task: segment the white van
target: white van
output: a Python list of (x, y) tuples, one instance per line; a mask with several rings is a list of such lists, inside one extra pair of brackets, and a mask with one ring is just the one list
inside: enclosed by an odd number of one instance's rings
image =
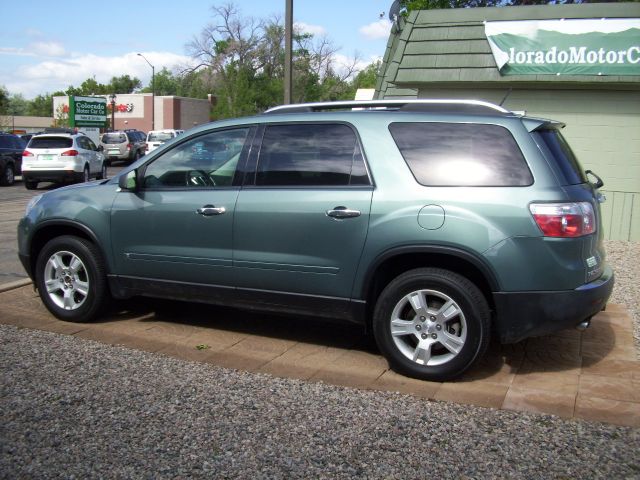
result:
[(154, 130), (148, 132), (146, 141), (147, 145), (146, 149), (147, 153), (152, 151), (168, 141), (174, 138), (179, 134), (177, 130), (171, 129), (164, 129), (162, 130)]

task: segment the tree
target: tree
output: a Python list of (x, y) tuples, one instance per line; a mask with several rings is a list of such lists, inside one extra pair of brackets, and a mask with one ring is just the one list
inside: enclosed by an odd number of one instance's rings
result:
[(156, 95), (177, 95), (180, 87), (179, 79), (174, 76), (165, 66), (159, 72), (155, 74), (154, 83), (154, 88), (152, 89), (151, 83), (140, 91), (144, 93), (150, 93), (154, 90)]
[(141, 88), (142, 85), (140, 80), (134, 76), (133, 78), (128, 75), (123, 75), (118, 77), (112, 77), (109, 83), (106, 87), (104, 94), (112, 93), (121, 94), (126, 94), (133, 93), (137, 89)]
[(62, 91), (58, 91), (51, 94), (47, 93), (38, 95), (34, 99), (29, 102), (28, 107), (28, 113), (26, 114), (33, 116), (50, 117), (52, 116), (53, 106), (53, 97), (58, 96), (62, 96), (66, 93)]
[(18, 116), (27, 115), (29, 102), (30, 101), (26, 100), (22, 94), (9, 94), (7, 101), (7, 107), (6, 107), (8, 115)]
[[(184, 70), (182, 74), (196, 74), (200, 84), (219, 99), (213, 112), (217, 118), (255, 113), (282, 102), (284, 69), (284, 27), (279, 17), (260, 19), (242, 16), (234, 4), (228, 3), (221, 6), (213, 6), (214, 21), (203, 29), (201, 33), (191, 41), (186, 49), (196, 61), (196, 66)], [(346, 97), (352, 90), (349, 80), (356, 70), (357, 58), (349, 65), (337, 65), (335, 54), (338, 50), (327, 37), (317, 38), (310, 34), (296, 31), (294, 35), (293, 67), (294, 71), (293, 100), (297, 102), (338, 99)]]
[(7, 111), (9, 93), (4, 86), (0, 86), (0, 115), (5, 115)]
[(375, 88), (376, 86), (378, 77), (381, 71), (382, 65), (382, 60), (377, 60), (367, 66), (356, 75), (353, 80), (351, 84), (352, 89), (354, 96), (357, 89), (364, 88)]

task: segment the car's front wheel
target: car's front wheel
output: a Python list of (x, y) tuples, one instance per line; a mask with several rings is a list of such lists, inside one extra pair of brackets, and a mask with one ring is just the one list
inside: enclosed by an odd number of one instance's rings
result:
[(100, 251), (94, 244), (85, 239), (73, 236), (61, 236), (50, 240), (43, 248), (38, 256), (35, 273), (36, 284), (40, 296), (47, 309), (56, 317), (63, 320), (75, 322), (86, 322), (92, 320), (98, 315), (109, 296), (104, 265)]
[(447, 270), (432, 268), (420, 268), (403, 273), (390, 282), (380, 295), (375, 306), (373, 328), (377, 344), (394, 369), (411, 377), (434, 381), (447, 381), (459, 376), (484, 354), (488, 346), (490, 334), (490, 316), (487, 301), (477, 286), (461, 275)]
[(100, 174), (98, 174), (97, 179), (99, 180), (106, 179), (108, 174), (107, 173), (107, 166), (103, 161)]

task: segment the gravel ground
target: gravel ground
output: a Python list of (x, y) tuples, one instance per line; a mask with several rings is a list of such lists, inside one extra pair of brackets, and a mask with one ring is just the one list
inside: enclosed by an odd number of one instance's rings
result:
[(50, 333), (0, 326), (0, 360), (3, 364), (0, 395), (0, 478), (25, 478), (356, 478), (402, 479), (423, 477), (450, 478), (640, 478), (640, 430), (588, 422), (428, 401), (393, 393), (363, 391), (224, 369)]
[(637, 355), (640, 360), (640, 242), (612, 241), (606, 241), (605, 246), (609, 263), (613, 266), (616, 277), (616, 281), (613, 293), (610, 302), (625, 305), (633, 318), (634, 328), (634, 335)]

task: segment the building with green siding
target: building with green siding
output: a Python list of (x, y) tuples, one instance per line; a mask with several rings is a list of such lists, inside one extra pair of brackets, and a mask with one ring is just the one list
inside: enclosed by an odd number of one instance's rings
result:
[[(604, 22), (614, 19), (640, 19), (640, 3), (595, 4), (555, 5), (413, 11), (394, 25), (385, 53), (382, 72), (376, 88), (376, 98), (468, 98), (499, 103), (504, 102), (504, 107), (514, 111), (525, 111), (529, 115), (557, 119), (567, 124), (563, 132), (585, 169), (591, 169), (604, 179), (607, 200), (602, 206), (606, 239), (640, 241), (640, 75), (635, 73), (622, 75), (608, 74), (520, 74), (506, 75), (499, 70), (485, 32), (485, 23), (490, 22), (566, 19), (598, 19)], [(640, 46), (640, 32), (634, 29), (631, 40)], [(635, 46), (631, 63), (640, 65)]]

